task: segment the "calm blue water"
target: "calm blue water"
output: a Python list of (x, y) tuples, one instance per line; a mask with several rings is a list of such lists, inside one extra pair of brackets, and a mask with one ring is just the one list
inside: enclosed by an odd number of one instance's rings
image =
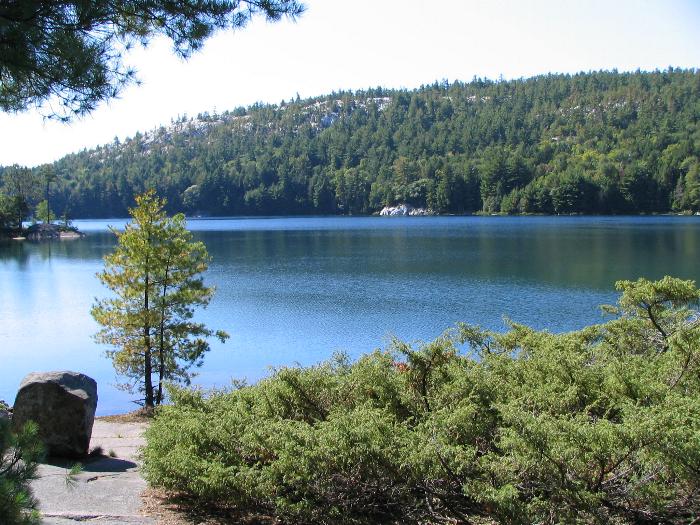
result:
[[(605, 320), (597, 305), (615, 301), (614, 280), (625, 278), (675, 276), (700, 280), (700, 217), (585, 218), (533, 217), (487, 217), (335, 218), (274, 218), (189, 220), (189, 225), (214, 258), (205, 280), (218, 288), (214, 299), (197, 317), (213, 328), (227, 330), (232, 338), (225, 344), (214, 343), (196, 382), (204, 386), (227, 386), (232, 377), (254, 381), (267, 374), (270, 366), (295, 363), (310, 364), (324, 359), (342, 349), (354, 356), (385, 346), (392, 334), (407, 340), (431, 339), (460, 320), (500, 330), (504, 316), (540, 328), (562, 332)], [(12, 402), (21, 377), (33, 370), (74, 369), (97, 379), (100, 395), (98, 414), (124, 412), (136, 407), (129, 401), (136, 397), (116, 389), (111, 363), (91, 338), (97, 329), (88, 312), (95, 299), (107, 293), (94, 276), (102, 268), (102, 257), (116, 245), (107, 225), (122, 226), (123, 220), (75, 222), (88, 236), (82, 240), (47, 243), (7, 242), (0, 244), (0, 398)]]

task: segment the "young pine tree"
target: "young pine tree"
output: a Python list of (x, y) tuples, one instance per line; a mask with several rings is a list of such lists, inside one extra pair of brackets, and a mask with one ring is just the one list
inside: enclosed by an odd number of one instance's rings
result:
[[(43, 456), (44, 451), (42, 443), (38, 436), (38, 429), (34, 423), (30, 423), (17, 432), (12, 432), (10, 420), (0, 417), (0, 522), (4, 525), (37, 525), (41, 521), (37, 509), (37, 500), (33, 497), (29, 482), (35, 479), (38, 462)], [(0, 409), (3, 407), (0, 401)]]
[(98, 301), (91, 310), (92, 315), (102, 327), (95, 337), (98, 343), (110, 345), (116, 349), (107, 352), (108, 357), (112, 358), (116, 371), (129, 379), (125, 386), (131, 391), (135, 385), (144, 395), (144, 407), (150, 408), (163, 402), (163, 383), (168, 381), (188, 384), (192, 375), (189, 368), (201, 365), (204, 355), (209, 349), (208, 337), (215, 336), (222, 342), (229, 337), (225, 332), (212, 330), (192, 320), (195, 306), (207, 307), (215, 289), (204, 286), (201, 275), (206, 269), (210, 259), (203, 243), (193, 242), (182, 213), (169, 218), (164, 210), (165, 201), (158, 198), (152, 189), (136, 198), (136, 207), (130, 210), (132, 221), (127, 224), (123, 232), (114, 231), (118, 239), (118, 245), (114, 252), (105, 257), (105, 268), (97, 277), (114, 293), (111, 297)]

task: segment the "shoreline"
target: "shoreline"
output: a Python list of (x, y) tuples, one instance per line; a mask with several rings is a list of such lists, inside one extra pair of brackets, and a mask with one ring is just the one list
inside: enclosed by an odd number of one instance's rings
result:
[[(271, 219), (298, 218), (345, 218), (380, 217), (388, 219), (406, 217), (553, 217), (617, 217), (621, 218), (628, 217), (689, 217), (700, 216), (700, 212), (685, 211), (681, 212), (626, 213), (593, 214), (579, 213), (561, 214), (527, 213), (510, 214), (502, 212), (480, 212), (458, 214), (454, 213), (434, 213), (427, 215), (408, 215), (380, 216), (378, 212), (367, 214), (295, 214), (265, 215), (206, 215), (186, 216), (187, 221), (237, 219)], [(111, 220), (120, 221), (129, 220), (125, 217), (86, 217), (73, 219), (77, 221), (107, 221)]]

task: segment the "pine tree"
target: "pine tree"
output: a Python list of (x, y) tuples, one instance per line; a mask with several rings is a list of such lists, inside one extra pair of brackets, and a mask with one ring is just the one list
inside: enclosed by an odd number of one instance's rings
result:
[[(14, 433), (11, 428), (10, 420), (0, 416), (0, 522), (4, 525), (38, 525), (41, 521), (37, 508), (38, 504), (32, 493), (30, 482), (37, 477), (37, 467), (44, 454), (44, 447), (38, 436), (38, 428), (32, 421)], [(0, 400), (0, 411), (6, 408)]]
[(52, 209), (49, 208), (48, 200), (41, 200), (37, 205), (34, 213), (34, 217), (37, 221), (40, 220), (47, 224), (51, 223), (55, 219), (55, 215)]
[(90, 312), (102, 327), (95, 337), (98, 342), (116, 348), (107, 352), (117, 371), (129, 379), (125, 386), (131, 391), (135, 385), (144, 395), (144, 406), (150, 408), (163, 402), (163, 384), (167, 381), (189, 383), (192, 376), (189, 368), (201, 365), (204, 355), (210, 348), (207, 338), (215, 335), (222, 342), (229, 337), (225, 332), (211, 330), (201, 323), (192, 322), (195, 306), (206, 307), (213, 296), (214, 288), (204, 286), (201, 274), (206, 270), (210, 259), (203, 242), (193, 242), (182, 213), (169, 218), (164, 211), (165, 200), (158, 198), (152, 189), (136, 198), (136, 207), (130, 210), (132, 219), (123, 232), (114, 231), (118, 239), (118, 245), (114, 252), (105, 257), (105, 269), (97, 276), (113, 293), (112, 297), (98, 301)]
[(116, 2), (105, 0), (50, 2), (44, 0), (0, 1), (0, 69), (2, 76), (0, 87), (0, 111), (14, 112), (42, 106), (48, 110), (48, 116), (65, 120), (91, 112), (99, 102), (116, 97), (125, 86), (135, 80), (134, 70), (123, 64), (122, 55), (135, 43), (144, 45), (157, 36), (164, 36), (171, 40), (176, 54), (185, 58), (201, 48), (207, 38), (222, 29), (235, 30), (243, 28), (256, 16), (262, 16), (273, 22), (285, 16), (293, 19), (304, 11), (304, 7), (295, 0), (190, 0), (179, 2), (168, 0), (132, 0)]

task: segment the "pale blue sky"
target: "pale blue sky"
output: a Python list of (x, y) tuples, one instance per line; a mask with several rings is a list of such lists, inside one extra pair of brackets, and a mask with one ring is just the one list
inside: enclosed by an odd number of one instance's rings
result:
[(412, 88), (441, 79), (469, 81), (473, 76), (508, 79), (552, 72), (572, 72), (616, 68), (621, 71), (663, 69), (668, 66), (700, 68), (700, 0), (531, 0), (352, 0), (306, 0), (307, 12), (295, 23), (286, 21), (271, 25), (259, 20), (240, 32), (214, 36), (199, 54), (184, 63), (172, 55), (166, 41), (155, 41), (147, 50), (135, 50), (126, 61), (137, 68), (142, 85), (125, 89), (120, 99), (102, 105), (91, 115), (69, 125), (44, 121), (38, 112), (0, 116), (0, 164), (39, 165), (73, 152), (167, 124), (179, 115), (226, 110), (258, 101), (276, 103), (299, 94), (302, 98), (330, 93), (334, 90), (374, 87)]

